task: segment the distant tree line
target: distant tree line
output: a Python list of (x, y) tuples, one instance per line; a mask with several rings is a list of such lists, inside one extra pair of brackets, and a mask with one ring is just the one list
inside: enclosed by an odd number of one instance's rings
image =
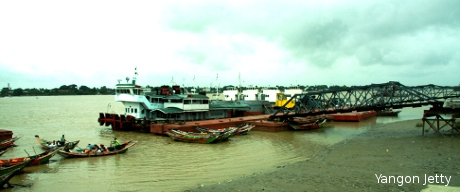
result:
[(84, 85), (78, 86), (74, 84), (69, 85), (63, 85), (58, 88), (49, 89), (41, 88), (31, 88), (21, 89), (23, 88), (9, 89), (8, 87), (4, 87), (1, 91), (0, 96), (40, 96), (63, 95), (110, 95), (115, 93), (114, 89), (110, 89), (105, 86), (98, 88), (95, 87), (91, 88)]
[[(14, 89), (10, 89), (6, 87), (1, 90), (0, 96), (36, 96), (59, 95), (111, 95), (115, 94), (115, 89), (104, 86), (97, 88), (95, 87), (91, 88), (84, 85), (78, 86), (75, 83), (70, 85), (63, 85), (58, 88), (49, 89), (41, 88), (28, 88), (24, 89), (20, 88)], [(316, 91), (331, 90), (344, 88), (348, 87), (344, 85), (343, 86), (333, 85), (328, 87), (327, 85), (319, 85), (309, 86), (298, 85), (294, 86), (274, 86), (283, 91), (291, 87), (297, 87), (305, 91)], [(238, 88), (238, 86), (227, 85), (219, 88), (213, 87), (195, 87), (197, 88), (189, 87), (184, 87), (187, 91), (191, 92), (192, 89), (196, 89), (197, 92), (204, 91), (209, 93), (224, 92), (222, 91), (231, 87)], [(154, 87), (147, 85), (146, 88), (160, 88), (158, 87)], [(255, 88), (259, 88), (256, 85)]]

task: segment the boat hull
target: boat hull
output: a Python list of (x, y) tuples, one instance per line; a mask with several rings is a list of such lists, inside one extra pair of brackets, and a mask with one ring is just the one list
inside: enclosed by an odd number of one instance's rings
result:
[(107, 152), (90, 152), (86, 153), (82, 152), (73, 152), (61, 150), (58, 151), (58, 154), (66, 158), (81, 158), (96, 157), (113, 155), (122, 154), (127, 152), (129, 150), (128, 149), (137, 144), (137, 142), (132, 140), (125, 142), (123, 148), (119, 149), (120, 150), (115, 150)]
[(331, 114), (327, 115), (332, 117), (331, 118), (335, 121), (348, 121), (357, 122), (365, 120), (369, 118), (377, 116), (375, 111), (364, 111), (362, 112), (355, 112), (345, 113)]

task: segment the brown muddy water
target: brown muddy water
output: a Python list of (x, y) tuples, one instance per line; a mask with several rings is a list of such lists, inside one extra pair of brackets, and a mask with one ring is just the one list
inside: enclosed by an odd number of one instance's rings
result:
[(183, 191), (205, 185), (229, 181), (235, 178), (270, 170), (280, 166), (310, 158), (330, 145), (349, 139), (369, 129), (378, 128), (380, 124), (412, 119), (421, 119), (423, 108), (406, 108), (396, 117), (384, 117), (372, 118), (363, 122), (329, 122), (326, 127), (318, 131), (295, 131), (273, 132), (251, 131), (248, 135), (232, 137), (228, 142), (213, 144), (200, 144), (177, 142), (165, 136), (134, 132), (115, 132), (106, 127), (99, 126), (97, 120), (99, 112), (108, 112), (123, 113), (123, 104), (114, 101), (114, 96), (48, 96), (46, 97), (10, 97), (0, 98), (0, 129), (12, 130), (15, 136), (24, 136), (15, 143), (17, 146), (9, 149), (0, 159), (26, 156), (42, 152), (34, 136), (38, 135), (47, 140), (59, 139), (62, 134), (66, 135), (67, 140), (81, 140), (79, 147), (83, 148), (88, 144), (108, 144), (115, 136), (121, 141), (132, 139), (139, 141), (136, 146), (130, 148), (126, 154), (93, 158), (73, 159), (66, 159), (58, 155), (54, 156), (48, 164), (25, 168), (24, 174), (16, 175), (10, 182), (14, 186), (3, 191)]

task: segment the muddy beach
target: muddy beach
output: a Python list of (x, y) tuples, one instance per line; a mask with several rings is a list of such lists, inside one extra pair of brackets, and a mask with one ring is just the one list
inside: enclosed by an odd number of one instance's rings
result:
[(290, 164), (277, 166), (275, 169), (225, 181), (193, 189), (189, 191), (408, 191), (435, 190), (460, 191), (460, 135), (443, 135), (437, 134), (432, 131), (426, 132), (423, 138), (422, 133), (422, 127), (416, 125), (422, 120), (407, 120), (399, 122), (383, 124), (367, 131), (355, 137), (331, 146), (320, 152), (310, 157), (305, 157), (306, 160)]

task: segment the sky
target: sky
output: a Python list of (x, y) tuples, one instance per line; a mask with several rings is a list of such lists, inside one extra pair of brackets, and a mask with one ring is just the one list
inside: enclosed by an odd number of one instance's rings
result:
[(460, 1), (442, 0), (377, 0), (373, 1), (351, 0), (300, 0), (296, 1), (250, 0), (220, 1), (216, 0), (126, 1), (113, 0), (49, 1), (25, 1), (0, 1), (0, 87), (25, 88), (53, 88), (73, 84), (99, 88), (103, 86), (114, 88), (118, 81), (125, 82), (127, 77), (132, 79), (137, 68), (137, 84), (154, 86), (178, 84), (184, 86), (211, 86), (240, 85), (244, 86), (337, 85), (341, 86), (364, 85), (397, 81), (407, 86), (428, 85), (455, 86), (460, 84)]

